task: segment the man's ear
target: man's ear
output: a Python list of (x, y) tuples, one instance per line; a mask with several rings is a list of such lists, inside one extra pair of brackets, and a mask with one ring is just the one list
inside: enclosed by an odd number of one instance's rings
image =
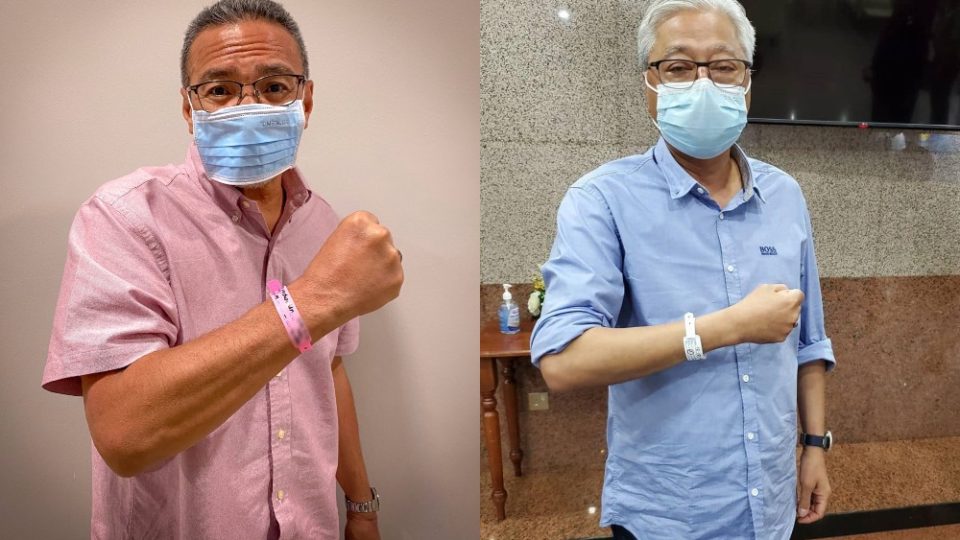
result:
[(304, 84), (303, 106), (305, 117), (305, 122), (304, 129), (306, 129), (309, 123), (309, 119), (313, 108), (313, 91), (314, 85), (312, 80), (307, 80)]
[(191, 108), (189, 92), (185, 89), (181, 87), (180, 91), (182, 98), (182, 114), (187, 124), (188, 132), (193, 136), (192, 108)]

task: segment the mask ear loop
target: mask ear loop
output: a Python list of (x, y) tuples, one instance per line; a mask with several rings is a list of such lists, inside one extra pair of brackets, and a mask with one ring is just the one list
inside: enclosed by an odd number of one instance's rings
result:
[[(653, 87), (649, 82), (647, 76), (649, 70), (645, 70), (643, 75), (645, 86), (659, 96), (659, 90)], [(654, 124), (658, 131), (658, 132), (662, 132), (656, 119), (657, 118), (651, 118), (652, 123)]]

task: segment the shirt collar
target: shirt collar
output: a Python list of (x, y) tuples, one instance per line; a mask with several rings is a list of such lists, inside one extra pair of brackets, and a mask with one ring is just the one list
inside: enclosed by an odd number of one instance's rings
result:
[[(669, 150), (665, 141), (661, 136), (654, 149), (654, 157), (660, 168), (667, 182), (671, 198), (676, 199), (686, 196), (691, 190), (700, 185), (676, 160)], [(754, 192), (758, 195), (759, 200), (765, 203), (765, 199), (760, 189), (755, 182), (754, 173), (750, 165), (749, 160), (742, 148), (735, 144), (732, 148), (734, 158), (737, 162), (740, 170), (744, 186), (743, 195), (743, 202), (749, 201)]]
[[(195, 143), (191, 143), (187, 153), (186, 163), (187, 171), (190, 177), (197, 179), (200, 186), (223, 211), (232, 215), (240, 208), (244, 201), (250, 202), (238, 188), (212, 180), (206, 174)], [(298, 168), (295, 167), (283, 173), (281, 179), (288, 201), (295, 210), (307, 202), (313, 194), (306, 185)]]

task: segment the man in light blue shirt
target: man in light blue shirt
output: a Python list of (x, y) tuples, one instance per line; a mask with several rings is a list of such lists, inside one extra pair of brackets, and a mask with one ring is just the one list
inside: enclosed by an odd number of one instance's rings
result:
[[(830, 491), (824, 458), (832, 440), (824, 425), (825, 373), (835, 362), (830, 340), (825, 335), (821, 295), (810, 218), (797, 181), (779, 169), (747, 157), (735, 143), (746, 122), (755, 32), (736, 0), (652, 0), (639, 29), (639, 45), (650, 114), (656, 118), (662, 137), (647, 153), (611, 162), (584, 176), (569, 189), (558, 211), (556, 240), (543, 272), (549, 292), (531, 341), (532, 358), (552, 390), (609, 385), (608, 446), (601, 525), (613, 527), (615, 538), (744, 538), (787, 539), (796, 521), (807, 524), (824, 516)], [(798, 420), (804, 432), (799, 481), (795, 459)]]

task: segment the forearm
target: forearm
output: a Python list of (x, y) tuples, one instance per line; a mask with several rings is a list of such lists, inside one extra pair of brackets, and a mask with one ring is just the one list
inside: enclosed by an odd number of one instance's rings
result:
[[(542, 358), (540, 367), (545, 380), (552, 390), (565, 390), (583, 387), (610, 385), (650, 375), (668, 369), (686, 360), (683, 344), (685, 332), (683, 321), (653, 326), (626, 328), (594, 328), (585, 332), (560, 353)], [(696, 327), (704, 352), (740, 343), (738, 325), (729, 308), (696, 318)]]
[[(98, 450), (112, 469), (122, 476), (135, 475), (194, 445), (223, 423), (251, 398), (274, 376), (299, 354), (292, 345), (271, 301), (267, 300), (234, 321), (185, 344), (151, 353), (139, 359), (123, 370), (83, 377), (83, 386), (86, 414), (92, 437)], [(289, 287), (316, 339), (339, 326), (337, 316), (324, 315), (295, 283)]]
[[(816, 446), (804, 446), (799, 464), (798, 475), (800, 493), (798, 499), (797, 517), (800, 523), (811, 523), (820, 519), (826, 514), (827, 506), (831, 491), (826, 467), (824, 449)], [(802, 432), (820, 436), (825, 435), (825, 361), (814, 361), (800, 366), (798, 370), (798, 408)]]
[(798, 411), (802, 432), (817, 435), (822, 435), (826, 432), (825, 419), (825, 361), (816, 361), (801, 365), (798, 370)]
[(337, 480), (347, 497), (354, 501), (363, 502), (371, 499), (371, 491), (362, 453), (358, 424), (352, 390), (347, 374), (340, 357), (335, 357), (332, 367), (337, 406), (339, 442)]

